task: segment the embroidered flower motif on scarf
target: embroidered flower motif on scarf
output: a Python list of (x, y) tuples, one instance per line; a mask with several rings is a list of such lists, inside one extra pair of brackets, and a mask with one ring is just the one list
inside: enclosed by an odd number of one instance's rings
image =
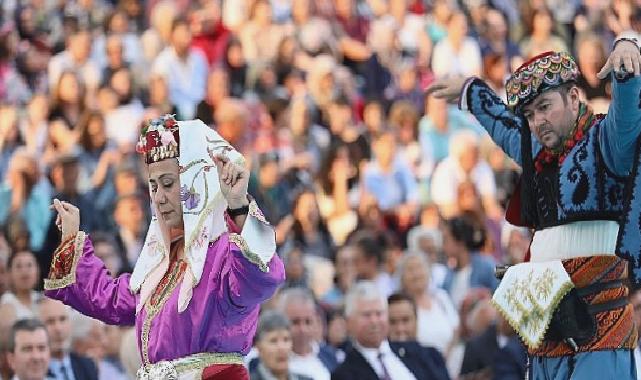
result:
[(189, 188), (185, 185), (183, 185), (180, 190), (180, 194), (181, 200), (185, 206), (188, 210), (192, 210), (198, 207), (200, 200), (200, 194), (198, 194), (193, 186)]

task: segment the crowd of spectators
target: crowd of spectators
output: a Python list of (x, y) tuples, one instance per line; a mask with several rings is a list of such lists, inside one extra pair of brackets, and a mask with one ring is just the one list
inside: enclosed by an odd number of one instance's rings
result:
[(503, 216), (519, 175), (519, 168), (491, 143), (480, 125), (469, 115), (423, 92), (437, 76), (481, 76), (503, 98), (505, 78), (526, 59), (548, 50), (568, 50), (576, 57), (582, 74), (579, 80), (583, 96), (598, 113), (608, 109), (611, 85), (596, 78), (616, 34), (641, 31), (641, 0), (86, 0), (2, 0), (0, 8), (0, 378), (131, 379), (139, 363), (134, 331), (97, 323), (41, 296), (42, 279), (47, 276), (52, 255), (60, 239), (50, 205), (53, 197), (73, 203), (81, 209), (81, 229), (91, 234), (96, 253), (113, 275), (132, 271), (151, 219), (144, 162), (135, 154), (135, 144), (144, 121), (170, 112), (179, 120), (200, 118), (244, 154), (251, 169), (250, 192), (276, 230), (278, 250), (286, 265), (287, 282), (263, 308), (254, 346), (246, 361), (253, 379), (348, 379), (359, 378), (422, 379), (523, 379), (526, 354), (515, 333), (488, 302), (497, 284), (494, 265), (520, 263), (529, 245), (530, 231), (507, 224)]

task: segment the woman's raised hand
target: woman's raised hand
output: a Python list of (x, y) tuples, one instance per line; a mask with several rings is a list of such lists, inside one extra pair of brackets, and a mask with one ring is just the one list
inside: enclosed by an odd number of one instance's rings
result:
[(57, 214), (56, 224), (58, 228), (62, 233), (62, 239), (63, 241), (74, 236), (78, 233), (80, 224), (80, 214), (78, 208), (70, 203), (54, 199), (53, 203), (51, 207), (57, 211), (58, 215)]
[(234, 163), (225, 154), (218, 154), (214, 156), (214, 161), (217, 167), (221, 191), (224, 197), (226, 198), (229, 208), (233, 209), (242, 207), (248, 204), (247, 193), (249, 177), (249, 172), (244, 166)]

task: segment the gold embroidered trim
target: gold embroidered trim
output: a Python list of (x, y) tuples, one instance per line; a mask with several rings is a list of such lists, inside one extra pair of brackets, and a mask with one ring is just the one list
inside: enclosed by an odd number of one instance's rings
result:
[(169, 276), (168, 284), (161, 291), (160, 297), (155, 304), (153, 302), (156, 291), (151, 295), (145, 304), (146, 313), (141, 330), (141, 348), (143, 363), (143, 365), (150, 365), (149, 354), (149, 337), (151, 326), (151, 322), (160, 311), (164, 305), (171, 296), (173, 291), (184, 275), (187, 263), (181, 260), (176, 263)]
[[(59, 279), (44, 279), (44, 290), (54, 290), (64, 288), (73, 284), (76, 282), (76, 271), (79, 260), (83, 253), (86, 235), (83, 231), (79, 231), (76, 235), (74, 241), (74, 249), (72, 265), (70, 272), (66, 275)], [(61, 254), (62, 250), (57, 250), (57, 254)], [(54, 256), (52, 263), (55, 261), (56, 257)]]
[(262, 223), (266, 225), (270, 225), (271, 224), (267, 221), (262, 212), (258, 207), (256, 201), (252, 199), (249, 205), (249, 210), (248, 214), (252, 216), (258, 220)]
[[(167, 375), (171, 373), (177, 376), (183, 375), (191, 371), (198, 370), (199, 372), (212, 365), (243, 365), (243, 356), (238, 353), (198, 353), (185, 357), (170, 361), (163, 361), (141, 367), (137, 373), (137, 379), (143, 380), (150, 379), (157, 379), (159, 374)], [(197, 375), (203, 375), (201, 373)]]
[[(539, 292), (546, 291), (549, 295), (550, 290), (544, 283), (546, 279), (542, 278), (539, 283), (536, 282), (526, 281), (516, 285), (509, 295), (510, 303), (516, 308), (523, 312), (524, 311), (522, 303), (519, 299), (527, 298), (534, 306), (527, 317), (522, 321), (517, 321), (509, 316), (506, 310), (497, 302), (492, 298), (491, 303), (508, 322), (517, 333), (525, 344), (530, 348), (536, 349), (540, 346), (548, 330), (553, 313), (563, 297), (571, 290), (575, 287), (573, 283), (569, 282), (562, 285), (554, 296), (550, 304), (552, 311), (543, 310), (537, 305), (531, 292)], [(538, 330), (542, 328), (543, 332), (536, 341), (532, 340), (523, 330), (527, 328), (529, 330)]]
[(247, 243), (244, 238), (240, 235), (235, 233), (229, 233), (229, 241), (234, 243), (240, 248), (241, 252), (246, 259), (252, 263), (258, 266), (261, 271), (266, 273), (270, 271), (266, 263), (263, 262), (257, 254), (251, 251)]

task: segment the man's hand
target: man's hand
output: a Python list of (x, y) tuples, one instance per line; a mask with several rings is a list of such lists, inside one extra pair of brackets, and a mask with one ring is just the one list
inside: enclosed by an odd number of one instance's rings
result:
[(229, 209), (234, 209), (242, 207), (248, 204), (247, 193), (249, 177), (249, 172), (244, 166), (233, 163), (225, 154), (219, 154), (214, 157), (218, 173), (221, 191), (227, 201)]
[(461, 92), (465, 83), (468, 78), (462, 77), (451, 77), (453, 78), (439, 79), (434, 82), (428, 87), (426, 91), (426, 96), (431, 94), (435, 97), (440, 99), (444, 99), (448, 102), (454, 104), (458, 102)]
[(633, 41), (624, 40), (617, 43), (614, 50), (611, 53), (602, 69), (601, 69), (597, 75), (598, 79), (603, 79), (607, 77), (609, 73), (613, 70), (616, 72), (623, 71), (622, 66), (627, 73), (632, 73), (636, 76), (641, 73), (641, 56), (639, 48)]

